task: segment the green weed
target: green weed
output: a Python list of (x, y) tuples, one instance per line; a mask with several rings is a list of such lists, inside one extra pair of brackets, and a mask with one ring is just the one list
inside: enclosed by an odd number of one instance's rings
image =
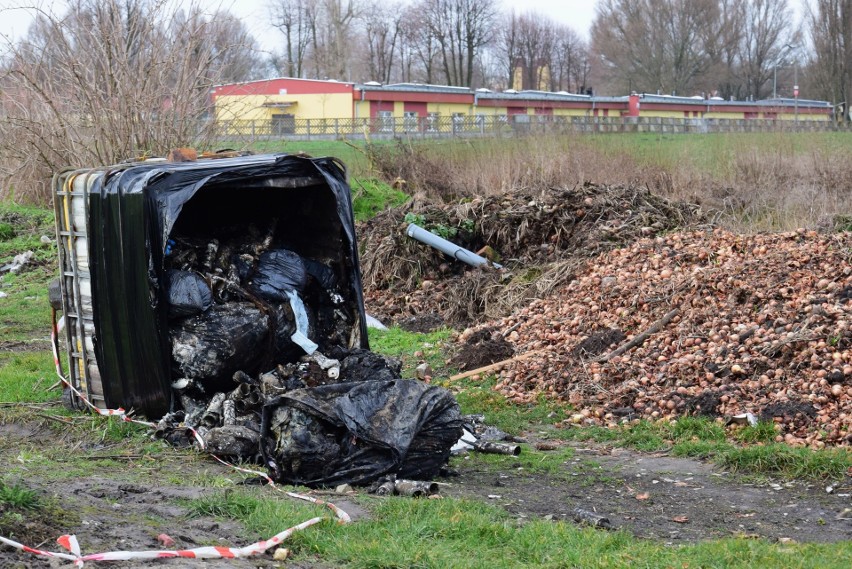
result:
[(37, 352), (16, 352), (0, 354), (0, 402), (41, 402), (59, 399), (61, 393), (57, 390), (48, 390), (56, 380), (52, 354), (44, 351)]
[(409, 332), (395, 326), (386, 331), (369, 329), (369, 340), (371, 349), (378, 353), (402, 359), (403, 365), (403, 377), (415, 377), (414, 370), (421, 361), (429, 363), (436, 375), (446, 370), (444, 346), (452, 333), (451, 329), (445, 328), (429, 333), (419, 333)]
[(0, 480), (0, 506), (4, 506), (20, 510), (28, 510), (35, 509), (39, 504), (39, 499), (36, 492), (29, 489), (17, 482), (10, 485)]
[(790, 478), (830, 479), (843, 477), (852, 466), (852, 454), (844, 448), (814, 450), (780, 444), (771, 444), (731, 448), (715, 457), (715, 461), (723, 467), (734, 472), (746, 472), (756, 474), (766, 474), (779, 475)]
[(390, 207), (396, 207), (406, 202), (410, 198), (407, 194), (390, 186), (385, 182), (372, 178), (353, 178), (350, 183), (353, 195), (353, 208), (356, 221), (364, 221), (370, 219), (378, 213)]

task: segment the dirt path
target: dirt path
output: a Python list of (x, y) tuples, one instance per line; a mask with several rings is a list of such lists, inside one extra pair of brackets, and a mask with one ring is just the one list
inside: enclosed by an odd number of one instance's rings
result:
[(483, 499), (502, 506), (519, 517), (545, 517), (571, 520), (577, 507), (606, 516), (614, 528), (623, 529), (637, 536), (679, 543), (734, 536), (774, 539), (791, 538), (799, 542), (829, 542), (852, 539), (852, 478), (826, 492), (826, 485), (818, 483), (765, 481), (757, 482), (717, 470), (713, 465), (694, 460), (606, 447), (589, 448), (577, 447), (575, 456), (566, 462), (562, 471), (553, 476), (527, 473), (524, 469), (515, 467), (499, 470), (474, 466), (467, 467), (459, 460), (461, 476), (444, 490), (445, 495)]
[[(452, 465), (460, 476), (446, 479), (441, 493), (449, 497), (466, 497), (485, 501), (501, 507), (521, 519), (572, 520), (575, 507), (606, 515), (614, 528), (667, 543), (680, 543), (734, 536), (775, 539), (792, 538), (800, 542), (828, 542), (852, 539), (852, 478), (827, 493), (824, 484), (755, 482), (719, 471), (705, 462), (603, 447), (577, 446), (573, 455), (552, 474), (531, 473), (508, 458), (497, 467), (474, 459), (455, 458)], [(70, 440), (45, 423), (0, 420), (0, 464), (41, 495), (54, 497), (60, 509), (56, 515), (22, 521), (14, 536), (29, 545), (55, 550), (54, 539), (65, 532), (76, 534), (85, 553), (119, 550), (143, 550), (160, 548), (156, 538), (161, 532), (171, 535), (181, 549), (208, 545), (241, 546), (269, 536), (251, 535), (239, 524), (206, 517), (190, 517), (185, 501), (220, 492), (222, 480), (240, 478), (207, 457), (182, 451), (98, 463), (98, 457), (121, 454), (116, 450), (92, 440)], [(0, 567), (55, 567), (63, 564), (0, 548)], [(268, 556), (250, 560), (206, 560), (204, 567), (252, 568), (278, 566)], [(336, 504), (362, 517), (370, 515), (358, 505), (358, 497), (339, 497)], [(62, 457), (70, 449), (90, 455), (90, 467), (71, 477), (71, 469), (81, 469), (80, 457)], [(165, 566), (166, 562), (121, 562), (120, 567)], [(324, 567), (309, 563), (295, 567)]]

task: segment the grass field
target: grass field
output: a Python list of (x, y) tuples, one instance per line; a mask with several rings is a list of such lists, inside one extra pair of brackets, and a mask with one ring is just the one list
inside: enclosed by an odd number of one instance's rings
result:
[[(329, 522), (296, 535), (290, 542), (297, 563), (354, 567), (852, 567), (852, 542), (821, 544), (772, 543), (759, 539), (726, 539), (679, 546), (635, 538), (625, 532), (605, 532), (578, 527), (568, 522), (539, 520), (521, 522), (497, 506), (464, 499), (416, 500), (362, 496), (359, 502), (370, 518), (344, 527)], [(740, 196), (749, 179), (765, 190), (781, 180), (796, 192), (809, 183), (815, 193), (826, 184), (849, 191), (846, 161), (852, 142), (852, 134), (762, 134), (680, 136), (638, 135), (598, 135), (559, 140), (436, 141), (419, 146), (401, 166), (414, 165), (412, 185), (435, 164), (444, 163), (445, 177), (462, 188), (494, 189), (487, 181), (501, 179), (521, 187), (560, 179), (566, 184), (595, 177), (615, 183), (638, 175), (675, 195), (686, 191), (684, 184), (704, 179), (703, 189), (731, 184), (732, 197)], [(639, 421), (614, 430), (564, 425), (572, 409), (542, 400), (532, 405), (513, 405), (491, 390), (494, 378), (477, 380), (435, 380), (454, 391), (464, 413), (484, 413), (487, 422), (514, 434), (532, 430), (548, 441), (585, 441), (646, 451), (670, 449), (673, 456), (701, 457), (737, 473), (817, 481), (842, 478), (852, 466), (847, 450), (812, 451), (773, 443), (772, 425), (728, 429), (710, 419), (688, 418), (672, 423)], [(0, 338), (7, 349), (0, 353), (0, 404), (0, 422), (32, 421), (34, 409), (19, 405), (58, 401), (53, 364), (46, 342), (50, 326), (46, 284), (55, 275), (55, 244), (41, 243), (41, 235), (52, 235), (52, 214), (45, 209), (0, 203), (0, 266), (25, 249), (35, 251), (32, 269), (17, 275), (5, 274), (0, 282)], [(203, 497), (185, 502), (191, 513), (241, 521), (250, 535), (265, 537), (317, 514), (316, 508), (279, 497), (265, 488), (236, 487), (230, 478), (200, 473), (187, 481), (178, 471), (170, 483), (188, 483), (209, 489)], [(109, 470), (123, 468), (121, 461), (69, 455), (65, 447), (25, 451), (0, 474), (0, 524), (57, 503), (43, 503), (26, 483), (27, 476), (57, 477), (108, 476)], [(319, 141), (260, 145), (255, 150), (337, 156), (349, 164), (358, 218), (365, 219), (389, 204), (399, 204), (408, 197), (387, 184), (406, 170), (391, 171), (392, 157), (404, 147), (389, 143), (379, 147), (390, 161), (378, 167), (363, 142)], [(394, 330), (370, 333), (373, 349), (403, 359), (406, 376), (411, 376), (418, 360), (427, 359), (442, 379), (451, 373), (445, 362), (452, 331), (446, 329), (426, 336)], [(150, 440), (142, 429), (110, 419), (91, 418), (55, 428), (109, 447), (112, 455), (137, 454), (157, 460), (176, 451)], [(487, 468), (506, 469), (521, 467), (538, 474), (558, 475), (571, 450), (548, 454), (527, 448), (522, 459), (491, 455), (474, 458)], [(765, 221), (765, 227), (784, 226), (849, 209), (849, 195), (836, 193), (806, 217), (794, 206), (786, 216)], [(57, 407), (50, 410), (52, 423), (72, 414)], [(757, 207), (737, 206), (742, 224)], [(790, 176), (799, 168), (809, 176), (800, 184)], [(21, 478), (5, 480), (11, 473)]]

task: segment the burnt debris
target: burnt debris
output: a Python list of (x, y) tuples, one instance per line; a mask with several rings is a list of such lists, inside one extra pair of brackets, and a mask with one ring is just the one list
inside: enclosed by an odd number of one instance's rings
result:
[[(351, 275), (357, 275), (357, 258), (341, 248), (340, 228), (326, 219), (339, 216), (339, 208), (326, 209), (316, 222), (294, 224), (295, 217), (273, 215), (275, 208), (243, 209), (242, 216), (208, 218), (210, 200), (189, 203), (175, 223), (164, 248), (162, 302), (166, 305), (173, 397), (172, 411), (159, 422), (158, 435), (177, 445), (192, 445), (200, 438), (206, 451), (231, 459), (262, 463), (276, 481), (310, 486), (367, 485), (389, 475), (415, 479), (430, 479), (439, 473), (462, 431), (458, 404), (447, 390), (400, 377), (401, 363), (368, 351), (363, 329), (363, 302)], [(306, 209), (305, 204), (320, 200), (303, 194), (286, 210)]]

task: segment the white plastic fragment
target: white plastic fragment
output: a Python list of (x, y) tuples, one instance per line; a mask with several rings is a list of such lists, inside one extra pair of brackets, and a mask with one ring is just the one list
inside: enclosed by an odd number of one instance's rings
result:
[(368, 328), (371, 328), (384, 331), (388, 330), (387, 326), (386, 326), (380, 321), (371, 315), (366, 313), (366, 324)]
[(751, 426), (755, 426), (758, 424), (758, 420), (757, 416), (749, 412), (742, 414), (731, 417), (731, 422), (738, 424), (747, 424)]
[(318, 345), (309, 339), (307, 335), (309, 328), (308, 318), (303, 301), (294, 290), (286, 292), (296, 320), (296, 331), (290, 338), (308, 354), (312, 354), (318, 349)]

